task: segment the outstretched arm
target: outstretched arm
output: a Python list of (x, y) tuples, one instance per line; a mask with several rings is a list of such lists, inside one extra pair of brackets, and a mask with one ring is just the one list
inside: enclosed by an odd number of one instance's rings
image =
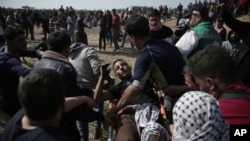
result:
[(107, 116), (108, 117), (111, 119), (115, 117), (117, 115), (118, 111), (119, 111), (127, 105), (127, 103), (139, 95), (140, 91), (141, 90), (137, 87), (133, 85), (129, 85), (125, 90), (122, 95), (116, 106), (116, 107), (113, 108), (108, 111)]
[(95, 102), (89, 97), (87, 96), (77, 96), (75, 97), (66, 97), (65, 100), (65, 112), (67, 112), (81, 105), (86, 104), (88, 106), (94, 108), (92, 107), (96, 107), (96, 106)]

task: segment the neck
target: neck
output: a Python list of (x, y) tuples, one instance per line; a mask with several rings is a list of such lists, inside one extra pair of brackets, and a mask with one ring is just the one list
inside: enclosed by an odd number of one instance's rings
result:
[(138, 44), (137, 48), (140, 50), (142, 50), (147, 42), (148, 42), (149, 39), (150, 41), (150, 36), (148, 36), (142, 39), (140, 39), (136, 42), (138, 42)]
[(59, 114), (59, 111), (56, 115), (51, 118), (47, 120), (39, 121), (32, 120), (25, 115), (23, 117), (21, 122), (22, 126), (22, 128), (27, 129), (31, 129), (29, 130), (33, 129), (43, 126), (53, 126), (58, 127), (60, 123), (61, 111)]
[(222, 82), (218, 81), (216, 82), (216, 86), (214, 89), (211, 93), (217, 100), (223, 93), (224, 91), (224, 89), (229, 85)]

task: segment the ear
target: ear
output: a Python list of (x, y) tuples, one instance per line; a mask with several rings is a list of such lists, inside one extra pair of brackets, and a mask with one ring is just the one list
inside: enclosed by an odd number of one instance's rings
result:
[(202, 19), (201, 15), (198, 15), (197, 18), (198, 21), (200, 22)]
[(213, 78), (208, 77), (207, 79), (206, 77), (206, 84), (210, 91), (211, 91), (215, 90), (216, 86), (215, 87), (216, 84)]
[(131, 38), (132, 43), (135, 43), (136, 39), (134, 35), (130, 35), (130, 40)]

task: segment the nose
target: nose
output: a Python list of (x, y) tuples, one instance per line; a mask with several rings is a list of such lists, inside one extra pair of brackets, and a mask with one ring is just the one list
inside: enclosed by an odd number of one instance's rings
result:
[(121, 64), (119, 67), (120, 70), (124, 70), (124, 68)]

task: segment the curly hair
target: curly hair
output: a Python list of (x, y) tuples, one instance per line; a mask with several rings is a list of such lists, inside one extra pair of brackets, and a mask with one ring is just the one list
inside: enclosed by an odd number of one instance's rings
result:
[(195, 55), (188, 59), (187, 66), (191, 71), (192, 75), (199, 77), (208, 77), (217, 78), (221, 81), (225, 83), (231, 83), (236, 81), (237, 79), (236, 70), (236, 66), (235, 62), (230, 55), (224, 48), (211, 45), (207, 45), (204, 49), (199, 51)]

